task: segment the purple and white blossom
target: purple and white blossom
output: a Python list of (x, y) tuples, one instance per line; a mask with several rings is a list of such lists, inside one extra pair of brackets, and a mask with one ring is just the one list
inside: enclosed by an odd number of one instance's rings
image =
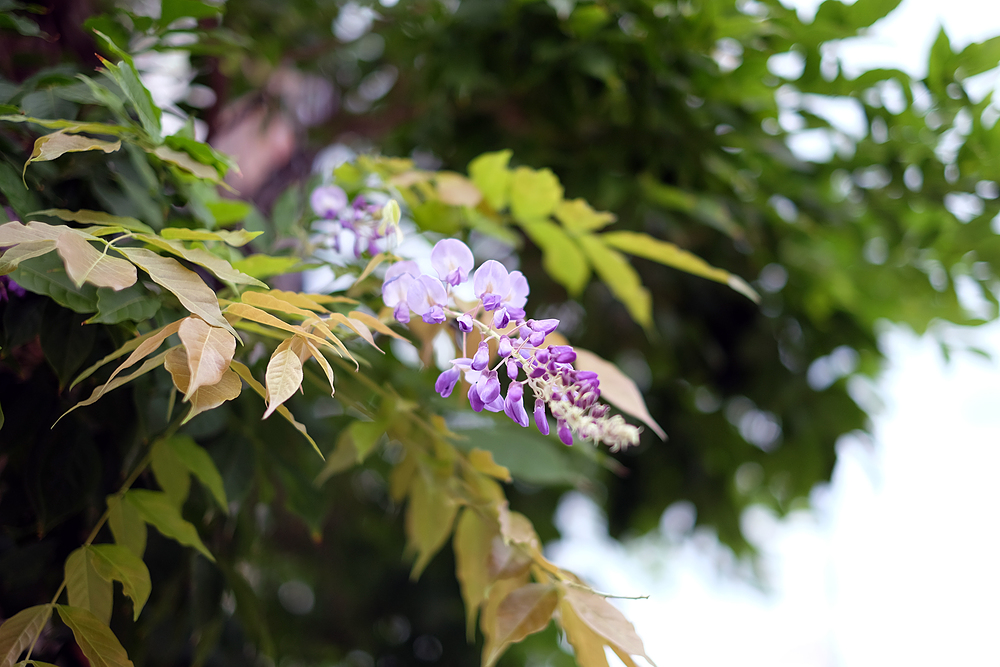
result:
[[(453, 319), (464, 350), (466, 338), (478, 330), (480, 339), (472, 358), (453, 358), (452, 367), (439, 374), (434, 391), (448, 398), (462, 378), (468, 385), (467, 397), (474, 411), (503, 412), (518, 425), (526, 428), (531, 421), (524, 405), (526, 385), (534, 396), (533, 418), (540, 432), (545, 435), (550, 433), (549, 415), (556, 420), (556, 434), (564, 444), (572, 445), (575, 437), (608, 444), (613, 451), (638, 443), (640, 430), (618, 415), (608, 416), (608, 405), (600, 403), (600, 382), (596, 373), (573, 368), (577, 355), (572, 346), (559, 344), (546, 345), (546, 338), (560, 326), (557, 319), (526, 319), (525, 305), (530, 290), (526, 279), (520, 271), (509, 272), (497, 261), (487, 260), (473, 273), (472, 286), (478, 301), (468, 310), (469, 304), (459, 302), (452, 289), (467, 281), (474, 265), (473, 255), (465, 244), (455, 238), (437, 242), (431, 253), (431, 263), (437, 276), (422, 274), (415, 262), (399, 262), (388, 269), (382, 289), (384, 301), (400, 322), (408, 322), (410, 310), (427, 322), (440, 323)], [(505, 367), (508, 380), (505, 394), (498, 372), (501, 366)], [(479, 318), (487, 312), (494, 313), (489, 325)], [(495, 342), (495, 352), (490, 353), (491, 342)]]

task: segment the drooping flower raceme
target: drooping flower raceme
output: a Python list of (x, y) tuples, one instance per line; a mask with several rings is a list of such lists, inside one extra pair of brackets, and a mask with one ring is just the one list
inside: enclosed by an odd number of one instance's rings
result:
[[(528, 427), (530, 420), (524, 402), (526, 385), (534, 396), (533, 417), (542, 434), (549, 434), (548, 414), (555, 418), (558, 437), (567, 445), (572, 445), (574, 436), (607, 445), (614, 451), (638, 443), (640, 430), (618, 415), (608, 416), (608, 406), (599, 402), (600, 388), (597, 373), (575, 369), (576, 352), (568, 345), (545, 345), (545, 338), (557, 329), (559, 321), (555, 319), (526, 319), (525, 307), (530, 289), (526, 279), (519, 271), (508, 272), (500, 262), (488, 259), (473, 274), (474, 258), (468, 247), (457, 239), (444, 239), (435, 245), (431, 254), (431, 263), (437, 276), (422, 274), (414, 261), (397, 262), (387, 270), (382, 288), (383, 299), (399, 322), (409, 323), (411, 311), (429, 323), (443, 323), (452, 318), (463, 338), (478, 329), (480, 342), (472, 357), (451, 360), (452, 367), (441, 373), (435, 384), (435, 391), (444, 397), (450, 396), (463, 376), (469, 387), (467, 395), (471, 406), (477, 411), (503, 412), (521, 427)], [(455, 297), (453, 289), (469, 279), (470, 272), (477, 301), (468, 308)], [(498, 359), (492, 367), (490, 341), (495, 342)], [(508, 380), (505, 396), (498, 371), (502, 368)], [(485, 312), (493, 312), (489, 325), (478, 319)]]
[[(321, 220), (315, 227), (327, 233), (330, 247), (339, 252), (353, 251), (355, 256), (359, 257), (366, 251), (373, 255), (379, 253), (378, 242), (387, 236), (392, 226), (385, 224), (384, 207), (367, 199), (363, 195), (359, 195), (348, 205), (348, 195), (337, 185), (323, 185), (314, 189), (310, 197), (310, 206)], [(341, 248), (342, 241), (341, 233), (345, 230), (353, 233), (353, 248)], [(350, 234), (346, 243), (350, 244)]]

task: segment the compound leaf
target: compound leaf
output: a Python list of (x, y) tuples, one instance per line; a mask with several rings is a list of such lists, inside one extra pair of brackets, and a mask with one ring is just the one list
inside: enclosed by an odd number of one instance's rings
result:
[(60, 617), (73, 633), (75, 640), (92, 667), (133, 667), (133, 663), (129, 660), (126, 652), (110, 629), (88, 610), (72, 606), (55, 605)]

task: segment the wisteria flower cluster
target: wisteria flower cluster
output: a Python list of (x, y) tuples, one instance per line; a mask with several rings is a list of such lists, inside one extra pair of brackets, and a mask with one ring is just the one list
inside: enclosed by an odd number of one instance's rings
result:
[[(352, 202), (348, 203), (348, 197), (343, 189), (335, 185), (323, 185), (314, 189), (310, 197), (310, 204), (314, 212), (324, 221), (316, 227), (327, 233), (330, 247), (339, 252), (347, 252), (353, 250), (355, 257), (359, 257), (366, 251), (373, 256), (380, 251), (377, 243), (391, 232), (390, 225), (385, 225), (382, 213), (384, 207), (368, 200), (362, 195), (358, 195)], [(344, 229), (354, 233), (353, 247), (346, 250), (341, 247), (343, 242), (341, 233)]]
[[(533, 417), (540, 432), (547, 435), (549, 430), (548, 412), (556, 419), (557, 435), (564, 444), (571, 446), (575, 437), (607, 444), (612, 452), (638, 443), (640, 429), (628, 423), (619, 415), (608, 415), (609, 406), (599, 402), (600, 388), (597, 373), (575, 369), (576, 352), (569, 345), (545, 345), (546, 337), (557, 329), (559, 321), (555, 319), (526, 319), (525, 306), (529, 292), (527, 280), (520, 271), (509, 272), (496, 260), (487, 260), (473, 274), (474, 260), (471, 250), (458, 239), (443, 239), (433, 247), (430, 259), (436, 276), (423, 274), (415, 261), (399, 261), (387, 270), (382, 288), (383, 300), (399, 322), (409, 323), (411, 311), (428, 323), (443, 323), (452, 318), (465, 343), (469, 333), (478, 332), (481, 340), (472, 358), (451, 359), (452, 367), (440, 374), (434, 388), (442, 397), (449, 397), (463, 375), (469, 385), (468, 400), (475, 411), (503, 412), (521, 427), (529, 426), (529, 417), (524, 405), (525, 385), (534, 395)], [(470, 279), (477, 301), (470, 305), (457, 299), (454, 289)], [(499, 360), (491, 367), (490, 341), (495, 342)], [(504, 395), (499, 371), (502, 367), (509, 381)], [(492, 313), (489, 325), (479, 316)]]

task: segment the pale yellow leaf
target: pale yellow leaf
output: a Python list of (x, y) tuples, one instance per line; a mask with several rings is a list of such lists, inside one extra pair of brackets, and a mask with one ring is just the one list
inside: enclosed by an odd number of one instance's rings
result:
[(25, 165), (25, 170), (28, 163), (53, 160), (69, 152), (82, 152), (98, 150), (108, 153), (118, 151), (121, 147), (121, 141), (110, 142), (80, 135), (69, 134), (61, 130), (38, 138), (35, 141), (32, 153), (28, 161)]
[(116, 377), (100, 387), (96, 388), (88, 399), (79, 402), (60, 416), (56, 423), (68, 414), (76, 409), (90, 405), (97, 401), (105, 394), (133, 380), (163, 364), (165, 357), (169, 350), (145, 361), (138, 370), (127, 376), (121, 377)]
[(567, 639), (574, 651), (574, 657), (579, 667), (609, 667), (604, 647), (605, 643), (602, 637), (597, 634), (581, 621), (567, 601), (563, 600), (559, 605), (559, 623), (565, 632)]
[(372, 333), (366, 324), (362, 321), (358, 319), (349, 317), (348, 320), (353, 326), (354, 330), (358, 332), (359, 336), (372, 346), (381, 352), (383, 352), (375, 342)]
[(210, 324), (226, 329), (236, 337), (236, 332), (222, 315), (215, 292), (205, 284), (197, 274), (187, 269), (176, 260), (142, 248), (119, 248), (131, 261), (149, 274), (152, 280), (174, 294), (184, 307)]
[(593, 593), (575, 588), (567, 588), (564, 594), (564, 598), (583, 623), (613, 646), (630, 655), (639, 655), (655, 665), (646, 653), (642, 641), (635, 631), (634, 627), (617, 608), (613, 606), (604, 598)]
[[(231, 364), (231, 369), (237, 373), (252, 389), (262, 397), (265, 397), (266, 393), (265, 387), (255, 379), (249, 369), (243, 364), (234, 360)], [(277, 407), (276, 411), (307, 439), (322, 459), (325, 459), (315, 440), (308, 433), (304, 425), (296, 421), (291, 413), (284, 405)]]
[(304, 336), (318, 343), (332, 347), (324, 338), (305, 331), (300, 327), (288, 323), (254, 306), (244, 303), (232, 303), (226, 307), (225, 313), (241, 318), (246, 319), (292, 333)]
[(498, 518), (501, 535), (506, 543), (524, 544), (536, 548), (540, 546), (540, 541), (529, 519), (521, 513), (509, 511), (506, 501), (498, 507)]
[(186, 350), (190, 376), (188, 386), (184, 393), (184, 400), (187, 401), (200, 387), (214, 385), (220, 382), (232, 359), (236, 348), (236, 339), (231, 333), (218, 327), (214, 327), (197, 317), (188, 317), (182, 321), (178, 334)]
[[(316, 295), (294, 292), (278, 290), (270, 290), (267, 294), (286, 301), (291, 304), (300, 308), (312, 311), (325, 313), (328, 310), (320, 304), (335, 301), (327, 301), (327, 299), (335, 299), (335, 297), (328, 297), (328, 295)], [(349, 299), (343, 297), (347, 302), (358, 303), (352, 299)]]
[[(182, 423), (186, 423), (199, 414), (215, 408), (227, 401), (235, 399), (241, 393), (242, 385), (239, 376), (228, 367), (223, 373), (219, 381), (211, 385), (204, 385), (199, 388), (191, 395), (189, 400), (191, 407)], [(190, 372), (187, 355), (183, 348), (179, 346), (170, 350), (164, 362), (165, 368), (171, 375), (175, 385), (181, 393), (186, 393), (190, 383)]]
[(309, 353), (317, 362), (323, 370), (329, 382), (331, 389), (331, 396), (335, 396), (334, 375), (333, 370), (329, 362), (319, 349), (310, 340), (305, 340), (305, 347)]
[(391, 256), (387, 253), (378, 253), (369, 260), (361, 274), (357, 278), (353, 284), (356, 285), (369, 275), (383, 262)]
[(652, 326), (652, 298), (648, 290), (642, 284), (639, 274), (622, 254), (604, 244), (603, 240), (608, 234), (599, 236), (590, 234), (577, 236), (577, 239), (597, 273), (618, 300), (624, 304), (632, 318), (642, 326), (648, 328)]
[(0, 275), (5, 275), (10, 273), (16, 269), (21, 262), (36, 257), (46, 254), (56, 248), (55, 242), (51, 240), (34, 241), (22, 242), (4, 251), (0, 260)]
[(293, 314), (305, 319), (315, 317), (315, 313), (308, 309), (300, 307), (292, 303), (287, 299), (276, 295), (272, 292), (264, 292), (246, 291), (241, 296), (241, 301), (246, 304), (259, 308), (290, 314)]
[(110, 228), (119, 228), (139, 232), (152, 233), (153, 229), (133, 217), (111, 215), (102, 211), (83, 210), (73, 211), (65, 209), (44, 209), (30, 215), (46, 215), (60, 218), (62, 220), (102, 226)]
[(32, 221), (25, 225), (18, 222), (10, 222), (0, 225), (0, 248), (12, 246), (21, 243), (46, 240), (55, 241), (63, 233), (71, 228), (64, 225), (49, 225), (44, 223)]
[(164, 239), (154, 235), (142, 234), (137, 234), (136, 238), (147, 243), (207, 269), (222, 281), (234, 284), (242, 284), (267, 288), (266, 284), (259, 280), (234, 268), (228, 261), (200, 248), (187, 248), (181, 241)]
[(618, 367), (595, 354), (581, 348), (575, 348), (577, 355), (574, 365), (577, 370), (585, 370), (597, 373), (600, 384), (601, 398), (626, 413), (646, 423), (663, 441), (667, 439), (666, 433), (649, 413), (641, 392), (635, 382), (621, 371)]
[(113, 601), (113, 587), (111, 582), (99, 575), (92, 562), (92, 556), (85, 546), (73, 551), (66, 559), (64, 569), (68, 601), (71, 606), (87, 609), (105, 625), (110, 623)]
[(355, 310), (350, 312), (348, 316), (351, 320), (359, 321), (365, 324), (369, 327), (383, 334), (396, 338), (396, 339), (406, 341), (407, 339), (391, 329), (389, 326), (370, 314)]
[(292, 349), (292, 339), (287, 339), (278, 346), (269, 361), (265, 374), (265, 380), (267, 391), (267, 408), (263, 416), (265, 419), (297, 391), (301, 384), (303, 377), (302, 363), (296, 349)]
[(492, 667), (510, 644), (518, 642), (530, 635), (545, 629), (548, 625), (559, 602), (559, 588), (551, 584), (531, 583), (511, 591), (503, 600), (497, 608), (495, 632), (489, 637), (484, 650), (484, 667)]
[(174, 150), (164, 145), (155, 148), (152, 153), (162, 160), (176, 165), (200, 178), (215, 181), (220, 180), (218, 171), (213, 167), (199, 162), (193, 158), (186, 152)]
[(435, 182), (439, 199), (444, 203), (454, 206), (464, 206), (475, 207), (483, 200), (483, 194), (471, 180), (459, 174), (451, 172), (438, 172), (435, 177)]
[(24, 609), (5, 620), (0, 626), (0, 667), (12, 667), (17, 661), (22, 652), (29, 648), (48, 622), (52, 612), (52, 604), (34, 606)]
[(264, 232), (252, 232), (244, 229), (232, 230), (219, 230), (193, 229), (173, 227), (167, 227), (160, 232), (160, 236), (165, 239), (172, 240), (221, 241), (235, 247), (242, 247)]
[(70, 230), (60, 235), (56, 242), (56, 248), (63, 261), (68, 275), (79, 288), (85, 281), (101, 287), (109, 287), (118, 291), (135, 284), (137, 277), (136, 267), (131, 263), (122, 259), (108, 256), (94, 248), (83, 234)]
[(180, 324), (183, 320), (178, 320), (165, 326), (133, 339), (127, 342), (114, 352), (108, 355), (90, 367), (78, 376), (70, 386), (70, 389), (108, 362), (120, 357), (127, 352), (134, 351), (111, 375), (108, 382), (114, 379), (117, 374), (155, 351), (171, 335), (178, 331)]
[(559, 203), (554, 212), (555, 217), (561, 222), (566, 229), (573, 233), (581, 233), (593, 231), (600, 229), (615, 221), (617, 217), (612, 213), (595, 211), (583, 198), (571, 200), (565, 200)]

